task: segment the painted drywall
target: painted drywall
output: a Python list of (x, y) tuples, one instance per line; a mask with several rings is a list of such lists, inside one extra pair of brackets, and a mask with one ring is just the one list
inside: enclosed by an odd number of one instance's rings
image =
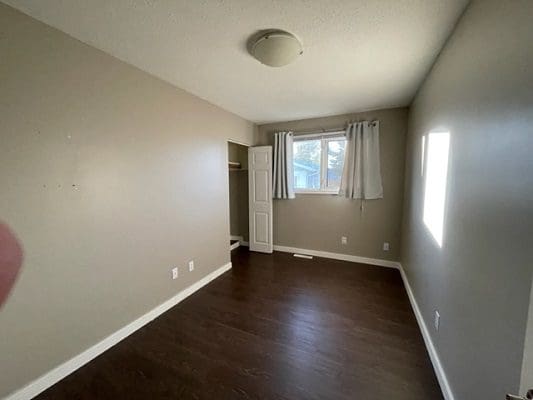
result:
[[(296, 133), (304, 131), (345, 127), (349, 121), (370, 120), (380, 120), (380, 146), (381, 166), (384, 195), (383, 199), (365, 201), (363, 213), (360, 209), (361, 200), (349, 200), (336, 195), (298, 194), (294, 200), (275, 200), (273, 208), (273, 232), (275, 245), (325, 251), (395, 261), (399, 260), (402, 202), (403, 194), (404, 155), (408, 108), (394, 108), (396, 109), (381, 110), (319, 118), (263, 125), (259, 126), (259, 141), (263, 144), (273, 144), (273, 133), (289, 129)], [(383, 251), (383, 242), (390, 242), (390, 252)], [(341, 245), (341, 236), (348, 236), (348, 245)]]
[[(25, 260), (20, 277), (0, 313), (0, 398), (17, 389), (99, 341), (229, 261), (228, 235), (229, 225), (227, 139), (253, 144), (256, 129), (253, 124), (172, 86), (5, 6), (0, 3), (0, 188), (0, 218), (9, 224), (23, 243)], [(181, 267), (178, 281), (170, 280), (172, 266)], [(195, 271), (188, 272), (185, 262), (195, 259)]]
[[(531, 241), (533, 233), (533, 82), (530, 75), (533, 68), (533, 23), (533, 2), (526, 0), (505, 1), (485, 0), (472, 2), (466, 11), (415, 99), (410, 111), (406, 169), (406, 187), (401, 260), (427, 325), (433, 327), (434, 310), (439, 310), (441, 317), (440, 331), (431, 330), (431, 334), (456, 400), (484, 399), (501, 400), (507, 392), (518, 393), (533, 264)], [(424, 180), (421, 175), (421, 137), (433, 131), (450, 131), (450, 145), (443, 245), (439, 247), (423, 223)]]
[(229, 161), (237, 162), (241, 163), (241, 169), (230, 169), (229, 174), (230, 215), (230, 234), (233, 236), (242, 236), (244, 241), (248, 242), (249, 236), (249, 222), (248, 187), (248, 147), (230, 142), (228, 145), (228, 157)]

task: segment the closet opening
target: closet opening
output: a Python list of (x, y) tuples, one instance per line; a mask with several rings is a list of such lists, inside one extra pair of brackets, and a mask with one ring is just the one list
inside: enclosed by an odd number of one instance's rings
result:
[(229, 185), (229, 202), (230, 234), (229, 241), (230, 251), (240, 246), (248, 246), (249, 240), (249, 223), (248, 170), (248, 146), (230, 141), (228, 141), (228, 163)]

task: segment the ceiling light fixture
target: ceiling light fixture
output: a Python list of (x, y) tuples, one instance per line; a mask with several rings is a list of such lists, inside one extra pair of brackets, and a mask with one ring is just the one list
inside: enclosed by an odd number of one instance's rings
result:
[(279, 67), (284, 66), (294, 61), (299, 56), (303, 54), (302, 44), (295, 36), (288, 32), (280, 30), (272, 30), (262, 34), (256, 38), (251, 47), (251, 54), (259, 61), (263, 64), (273, 67)]

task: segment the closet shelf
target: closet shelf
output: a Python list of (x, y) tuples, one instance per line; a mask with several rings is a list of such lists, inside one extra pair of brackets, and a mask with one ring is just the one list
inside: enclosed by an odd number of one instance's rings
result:
[(228, 164), (229, 169), (232, 170), (243, 170), (242, 166), (240, 162), (229, 161)]

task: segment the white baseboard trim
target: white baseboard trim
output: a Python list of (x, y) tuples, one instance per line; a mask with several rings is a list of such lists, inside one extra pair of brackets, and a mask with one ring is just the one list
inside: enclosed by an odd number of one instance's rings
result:
[(305, 249), (284, 246), (274, 245), (274, 251), (286, 252), (291, 253), (295, 253), (339, 260), (346, 261), (368, 264), (398, 269), (400, 268), (400, 264), (398, 262), (386, 260), (363, 257), (345, 254), (328, 252), (324, 251)]
[(231, 261), (180, 292), (173, 297), (127, 325), (112, 334), (93, 346), (38, 378), (19, 390), (5, 397), (4, 400), (29, 400), (72, 373), (130, 335), (168, 310), (224, 273), (232, 268)]
[(231, 245), (230, 246), (230, 251), (231, 251), (241, 246), (248, 247), (249, 247), (249, 242), (245, 241), (244, 240), (243, 236), (231, 235), (230, 236), (230, 240), (237, 240), (238, 242)]
[(432, 340), (427, 326), (423, 318), (417, 302), (408, 280), (407, 276), (401, 264), (399, 264), (399, 268), (403, 282), (405, 287), (413, 310), (419, 326), (436, 375), (440, 385), (445, 400), (455, 400), (455, 397), (452, 391), (438, 354)]

